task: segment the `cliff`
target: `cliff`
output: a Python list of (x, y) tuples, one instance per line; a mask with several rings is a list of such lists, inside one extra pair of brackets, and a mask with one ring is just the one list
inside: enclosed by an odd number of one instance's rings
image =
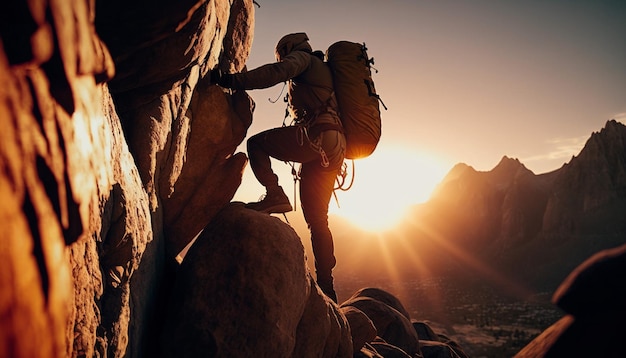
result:
[(252, 1), (235, 1), (158, 3), (113, 1), (97, 2), (76, 0), (67, 2), (23, 1), (3, 2), (0, 6), (2, 46), (0, 54), (0, 121), (3, 128), (0, 147), (1, 237), (0, 243), (1, 288), (0, 356), (141, 356), (146, 341), (154, 337), (155, 310), (164, 305), (163, 292), (171, 283), (174, 256), (228, 203), (240, 182), (246, 155), (234, 153), (251, 121), (252, 102), (245, 93), (227, 93), (207, 83), (204, 75), (220, 63), (228, 64), (230, 70), (242, 70), (249, 51), (254, 26)]
[[(379, 356), (379, 352), (419, 356), (424, 352), (456, 354), (463, 350), (435, 334), (419, 338), (410, 317), (399, 313), (395, 297), (375, 289), (355, 293), (354, 299), (339, 306), (322, 294), (308, 270), (300, 238), (282, 221), (230, 202), (240, 182), (247, 156), (235, 152), (252, 121), (253, 101), (244, 91), (227, 91), (210, 83), (207, 74), (214, 67), (231, 72), (244, 71), (254, 32), (254, 2), (249, 0), (153, 2), (149, 1), (32, 1), (7, 1), (0, 4), (0, 127), (0, 220), (0, 357), (63, 357), (224, 356), (320, 356), (324, 357)], [(174, 258), (197, 237), (181, 264)], [(421, 330), (432, 332), (422, 323)]]

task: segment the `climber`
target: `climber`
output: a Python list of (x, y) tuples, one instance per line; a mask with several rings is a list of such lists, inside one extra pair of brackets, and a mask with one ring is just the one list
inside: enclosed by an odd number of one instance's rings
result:
[(289, 109), (295, 125), (266, 130), (249, 138), (247, 146), (250, 165), (256, 178), (266, 188), (266, 195), (261, 201), (245, 204), (248, 208), (267, 213), (284, 213), (292, 210), (291, 203), (279, 184), (277, 175), (272, 171), (270, 157), (285, 161), (301, 163), (300, 174), (300, 198), (304, 217), (310, 231), (315, 263), (317, 282), (326, 295), (336, 302), (337, 298), (333, 285), (332, 270), (336, 263), (333, 240), (328, 224), (328, 208), (336, 177), (343, 163), (345, 151), (345, 139), (338, 115), (330, 69), (324, 62), (320, 51), (313, 52), (305, 33), (293, 33), (282, 37), (274, 49), (277, 62), (264, 65), (244, 73), (228, 74), (215, 70), (211, 71), (211, 82), (226, 88), (247, 90), (266, 88), (288, 81), (288, 93)]

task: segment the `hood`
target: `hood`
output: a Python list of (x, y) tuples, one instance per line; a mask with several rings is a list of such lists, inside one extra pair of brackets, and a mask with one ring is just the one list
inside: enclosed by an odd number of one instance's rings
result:
[(309, 39), (306, 33), (301, 32), (299, 33), (294, 33), (286, 35), (280, 39), (276, 46), (275, 50), (275, 54), (277, 61), (279, 61), (290, 53), (294, 51), (301, 51), (312, 52), (312, 48), (308, 42)]

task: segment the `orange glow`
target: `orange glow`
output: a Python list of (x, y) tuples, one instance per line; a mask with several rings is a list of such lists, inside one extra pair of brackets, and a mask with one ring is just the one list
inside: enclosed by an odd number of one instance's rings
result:
[(435, 187), (442, 179), (449, 169), (441, 160), (427, 154), (403, 149), (379, 146), (370, 157), (355, 161), (355, 180), (352, 188), (346, 192), (337, 191), (339, 206), (332, 200), (329, 212), (345, 218), (358, 227), (369, 232), (378, 232), (388, 230), (397, 225), (404, 217), (411, 206), (426, 201)]

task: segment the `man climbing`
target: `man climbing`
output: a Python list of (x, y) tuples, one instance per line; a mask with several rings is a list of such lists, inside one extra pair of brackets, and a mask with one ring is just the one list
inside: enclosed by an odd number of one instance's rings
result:
[(215, 70), (211, 72), (211, 81), (223, 87), (246, 90), (266, 88), (288, 81), (289, 109), (296, 125), (270, 129), (255, 135), (248, 140), (247, 146), (250, 165), (256, 178), (266, 189), (266, 195), (261, 201), (245, 204), (248, 208), (267, 213), (282, 213), (291, 211), (292, 207), (271, 167), (270, 156), (279, 160), (301, 163), (300, 176), (300, 195), (304, 218), (310, 231), (318, 285), (328, 297), (338, 302), (333, 285), (332, 270), (336, 264), (332, 234), (328, 226), (328, 208), (336, 177), (343, 163), (346, 145), (345, 138), (338, 114), (331, 72), (321, 56), (312, 51), (306, 33), (294, 33), (285, 36), (276, 44), (275, 53), (277, 62), (264, 65), (244, 73), (223, 74)]

